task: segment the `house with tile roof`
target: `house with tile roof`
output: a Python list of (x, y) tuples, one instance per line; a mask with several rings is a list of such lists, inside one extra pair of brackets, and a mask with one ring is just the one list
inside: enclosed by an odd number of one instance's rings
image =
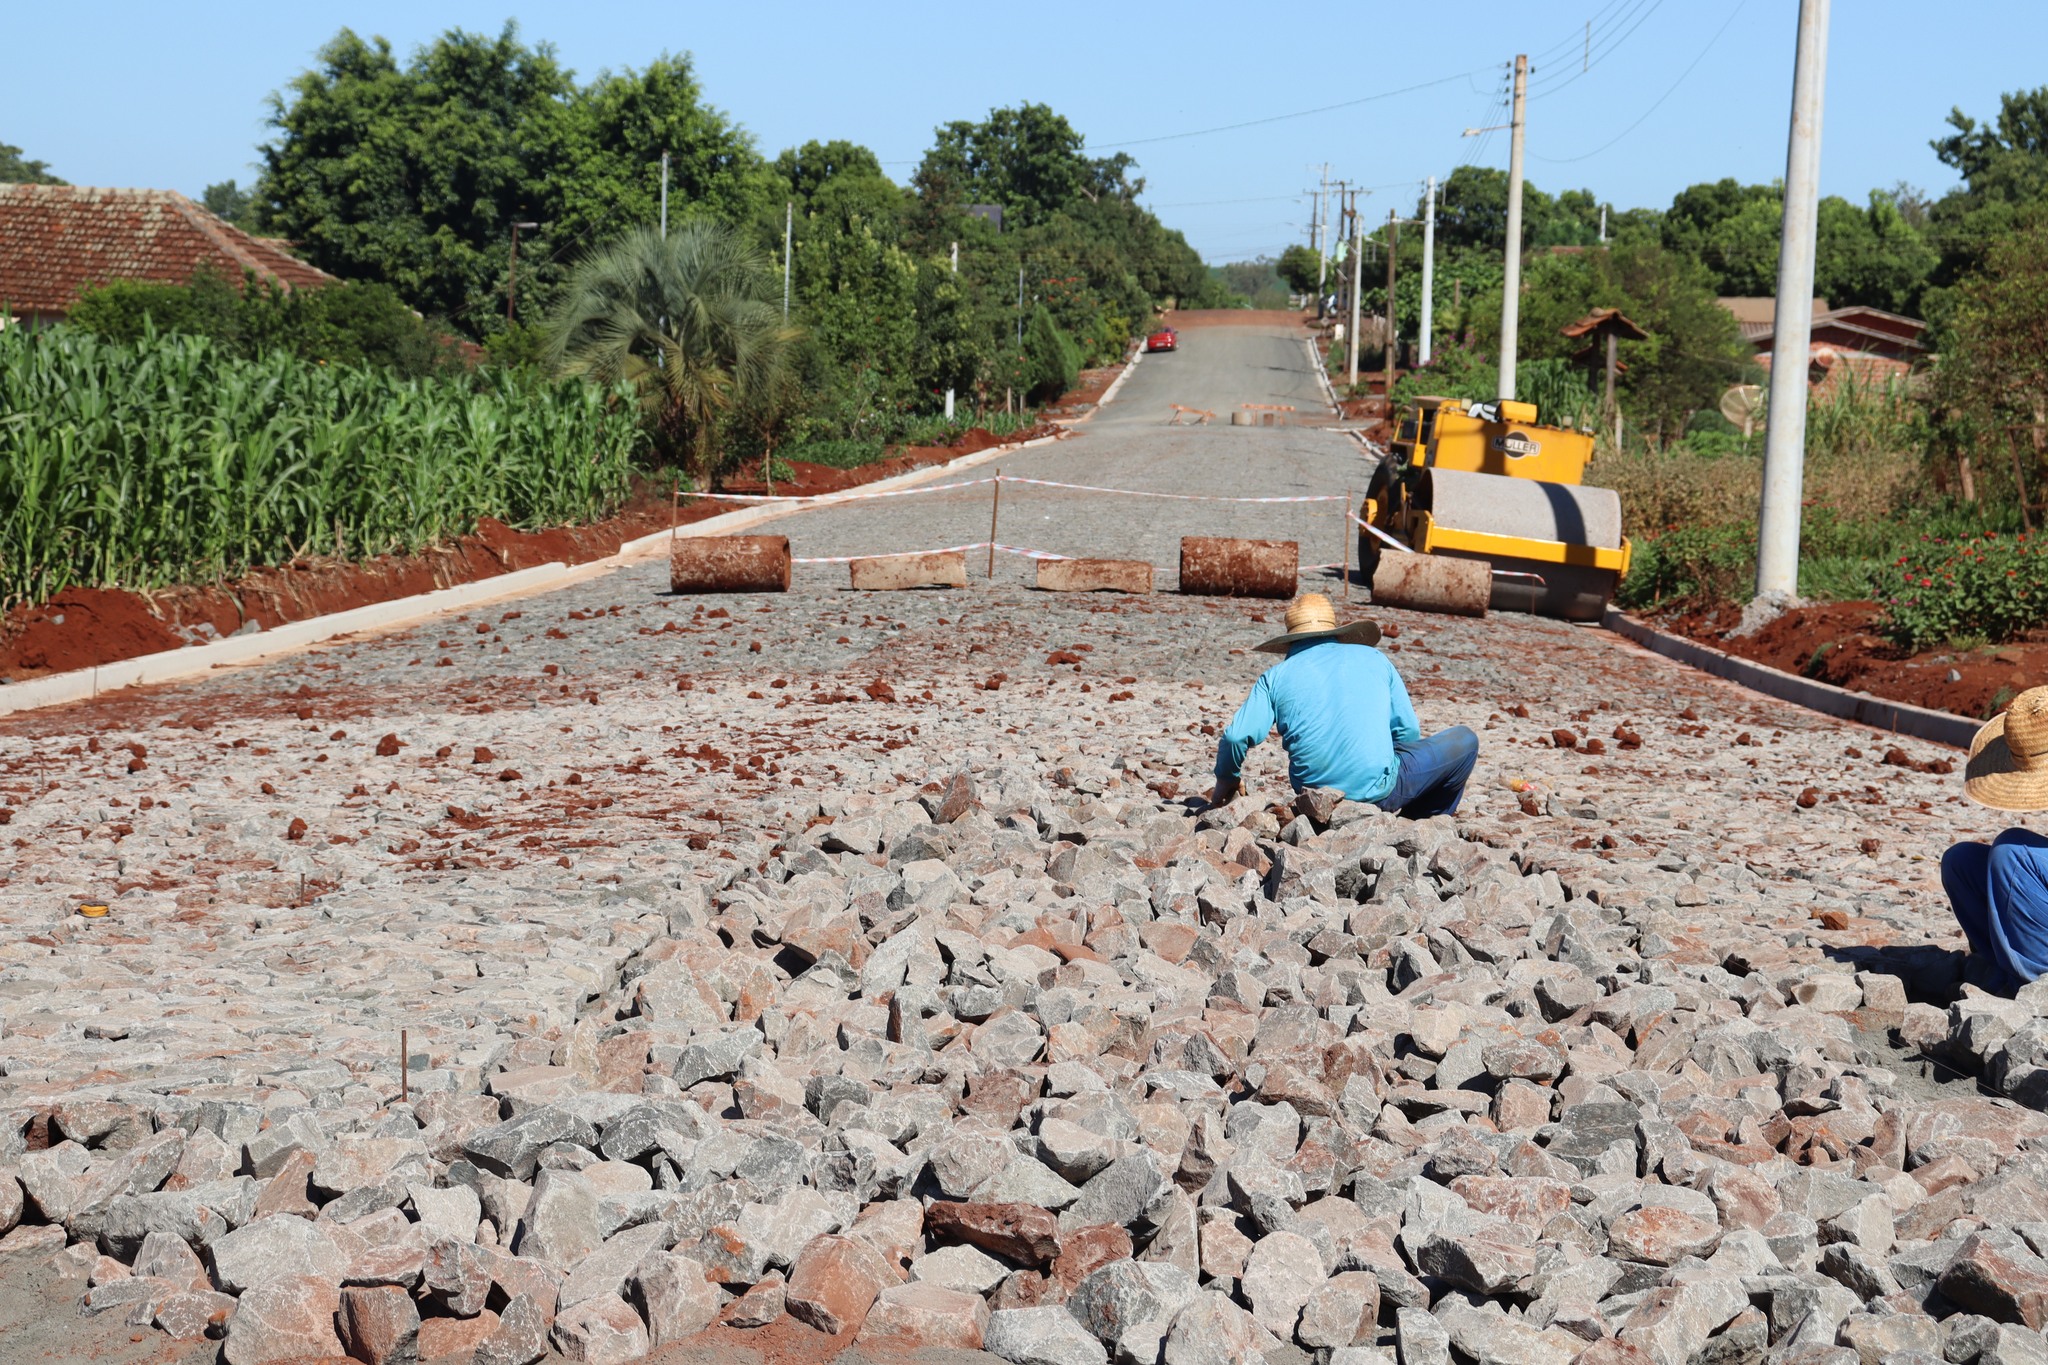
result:
[[(1853, 376), (1858, 383), (1884, 385), (1908, 380), (1915, 363), (1929, 356), (1925, 321), (1858, 304), (1831, 309), (1825, 299), (1814, 299), (1808, 361), (1809, 386), (1824, 392)], [(1770, 367), (1774, 342), (1775, 300), (1771, 298), (1721, 298), (1718, 302), (1734, 315), (1759, 364)]]
[(118, 280), (184, 284), (203, 268), (235, 281), (249, 272), (289, 289), (314, 288), (335, 282), (334, 278), (290, 254), (280, 243), (246, 234), (176, 191), (0, 183), (0, 320), (14, 318), (31, 324), (62, 319), (84, 290)]

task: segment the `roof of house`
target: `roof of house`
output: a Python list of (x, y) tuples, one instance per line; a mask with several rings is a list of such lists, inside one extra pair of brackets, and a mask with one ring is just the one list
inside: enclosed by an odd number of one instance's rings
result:
[(335, 278), (290, 255), (281, 244), (243, 233), (176, 191), (13, 184), (0, 184), (0, 308), (24, 314), (63, 314), (87, 288), (120, 279), (184, 284), (204, 265), (233, 280), (246, 270), (289, 287), (319, 287)]
[[(1734, 316), (1741, 327), (1745, 339), (1754, 340), (1757, 335), (1768, 335), (1774, 325), (1776, 301), (1774, 296), (1758, 297), (1721, 297), (1716, 301)], [(1828, 301), (1822, 297), (1812, 300), (1813, 312), (1817, 315), (1829, 311)]]
[(1591, 334), (1604, 335), (1609, 332), (1624, 340), (1647, 340), (1648, 334), (1615, 308), (1596, 308), (1586, 317), (1561, 329), (1561, 335), (1572, 339)]

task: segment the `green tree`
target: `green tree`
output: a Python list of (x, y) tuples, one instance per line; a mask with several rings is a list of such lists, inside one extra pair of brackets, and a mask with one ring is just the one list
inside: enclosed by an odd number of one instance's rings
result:
[(56, 185), (64, 185), (69, 183), (49, 173), (48, 162), (25, 159), (21, 148), (0, 141), (0, 183), (14, 183)]
[(1284, 249), (1277, 263), (1278, 273), (1289, 289), (1298, 294), (1314, 295), (1320, 278), (1326, 275), (1326, 267), (1318, 252), (1303, 244), (1293, 244)]
[(249, 192), (239, 187), (234, 179), (206, 186), (202, 196), (202, 204), (210, 212), (224, 221), (240, 226), (249, 215), (253, 202)]
[(657, 441), (683, 456), (693, 476), (707, 486), (716, 469), (715, 437), (729, 412), (760, 404), (788, 359), (797, 334), (781, 322), (779, 302), (771, 302), (765, 257), (741, 234), (706, 218), (672, 227), (665, 239), (655, 228), (641, 227), (578, 262), (551, 321), (551, 357), (562, 370), (607, 385), (624, 380), (637, 388)]
[(314, 264), (346, 278), (387, 282), (417, 307), (477, 337), (503, 326), (513, 223), (538, 223), (521, 234), (518, 300), (521, 311), (540, 317), (564, 278), (571, 249), (659, 216), (661, 153), (671, 153), (671, 222), (710, 216), (746, 224), (749, 236), (764, 245), (780, 209), (780, 187), (744, 132), (704, 101), (687, 57), (662, 56), (641, 71), (607, 72), (581, 88), (547, 43), (527, 46), (509, 23), (495, 38), (451, 29), (400, 64), (383, 38), (366, 41), (346, 28), (321, 50), (317, 63), (271, 99), (274, 137), (263, 146), (255, 219), (263, 229), (290, 237)]
[[(1962, 414), (1963, 430), (1956, 434), (1966, 441), (1988, 439), (1995, 458), (2006, 455), (2006, 429), (2016, 426), (2030, 429), (2020, 442), (2036, 467), (2028, 482), (2030, 495), (2037, 496), (2042, 485), (2044, 450), (2048, 450), (2048, 221), (2038, 221), (1990, 246), (1980, 269), (1961, 281), (1955, 292), (1949, 339), (1936, 374), (1943, 409)], [(1987, 469), (1997, 470), (2002, 460), (1987, 460)]]
[[(1712, 274), (1699, 262), (1653, 244), (1632, 244), (1601, 251), (1536, 257), (1526, 271), (1519, 323), (1520, 355), (1529, 360), (1564, 359), (1584, 345), (1564, 337), (1560, 330), (1598, 307), (1616, 307), (1650, 335), (1647, 341), (1621, 343), (1621, 357), (1628, 367), (1619, 384), (1623, 405), (1638, 424), (1667, 439), (1680, 433), (1691, 413), (1714, 402), (1723, 389), (1743, 378), (1751, 364), (1732, 315), (1717, 304)], [(1477, 307), (1474, 330), (1482, 346), (1498, 351), (1498, 290)]]

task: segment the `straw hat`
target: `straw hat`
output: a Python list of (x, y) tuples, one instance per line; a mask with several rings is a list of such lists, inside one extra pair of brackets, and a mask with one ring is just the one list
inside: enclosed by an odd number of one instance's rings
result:
[(1972, 741), (1965, 771), (1965, 791), (1972, 800), (1991, 808), (2009, 811), (2035, 811), (2048, 809), (2048, 685), (2022, 691), (2006, 711), (1983, 726)]
[(1263, 642), (1254, 648), (1260, 652), (1284, 654), (1291, 645), (1312, 640), (1335, 639), (1341, 642), (1374, 645), (1382, 638), (1380, 628), (1371, 620), (1360, 620), (1340, 626), (1337, 622), (1334, 607), (1328, 598), (1322, 594), (1311, 593), (1303, 595), (1290, 604), (1285, 615), (1286, 632)]

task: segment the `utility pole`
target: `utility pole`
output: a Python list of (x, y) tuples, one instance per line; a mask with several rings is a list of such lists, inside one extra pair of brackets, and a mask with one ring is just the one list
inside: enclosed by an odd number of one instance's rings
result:
[(1516, 393), (1516, 367), (1518, 336), (1518, 311), (1521, 268), (1524, 137), (1527, 55), (1517, 54), (1514, 64), (1510, 152), (1498, 396), (1502, 400), (1513, 400)]
[(1395, 210), (1390, 207), (1387, 228), (1386, 327), (1385, 331), (1384, 390), (1390, 416), (1393, 410), (1392, 399), (1398, 351), (1398, 337), (1396, 291), (1396, 272), (1398, 229), (1398, 218)]
[(1024, 299), (1024, 268), (1020, 263), (1017, 279), (1016, 314), (1016, 343), (1020, 351), (1022, 346), (1023, 305)]
[[(955, 390), (950, 384), (946, 392), (944, 414), (948, 423), (953, 420), (955, 408)], [(956, 277), (958, 272), (958, 244), (955, 240), (951, 245), (950, 251), (951, 257), (951, 271)]]
[(1349, 217), (1351, 242), (1350, 255), (1350, 292), (1348, 350), (1348, 386), (1355, 388), (1358, 383), (1359, 366), (1358, 362), (1361, 288), (1363, 260), (1363, 234), (1357, 208), (1358, 191), (1352, 190), (1350, 197)]
[(1418, 345), (1418, 364), (1428, 365), (1432, 358), (1434, 253), (1436, 181), (1433, 175), (1427, 180), (1422, 273), (1421, 312)]
[(1324, 290), (1328, 245), (1328, 217), (1327, 206), (1329, 183), (1328, 174), (1329, 164), (1323, 162), (1320, 188), (1317, 199), (1317, 214), (1319, 225), (1319, 237), (1316, 247), (1318, 255), (1318, 283), (1317, 292), (1319, 317)]
[(661, 177), (659, 230), (661, 238), (665, 240), (668, 216), (668, 194), (670, 153), (664, 150), (661, 160)]
[(1801, 507), (1808, 392), (1807, 378), (1815, 263), (1818, 183), (1830, 0), (1801, 0), (1799, 11), (1765, 441), (1763, 485), (1760, 505), (1756, 603), (1778, 608), (1797, 600)]
[(793, 226), (793, 204), (786, 201), (783, 319), (786, 324), (789, 315), (791, 284), (791, 249)]
[(514, 323), (514, 308), (516, 292), (516, 276), (517, 254), (519, 233), (521, 229), (535, 229), (540, 225), (536, 222), (515, 222), (511, 225), (512, 231), (510, 258), (508, 277), (508, 288), (506, 318), (508, 327)]

